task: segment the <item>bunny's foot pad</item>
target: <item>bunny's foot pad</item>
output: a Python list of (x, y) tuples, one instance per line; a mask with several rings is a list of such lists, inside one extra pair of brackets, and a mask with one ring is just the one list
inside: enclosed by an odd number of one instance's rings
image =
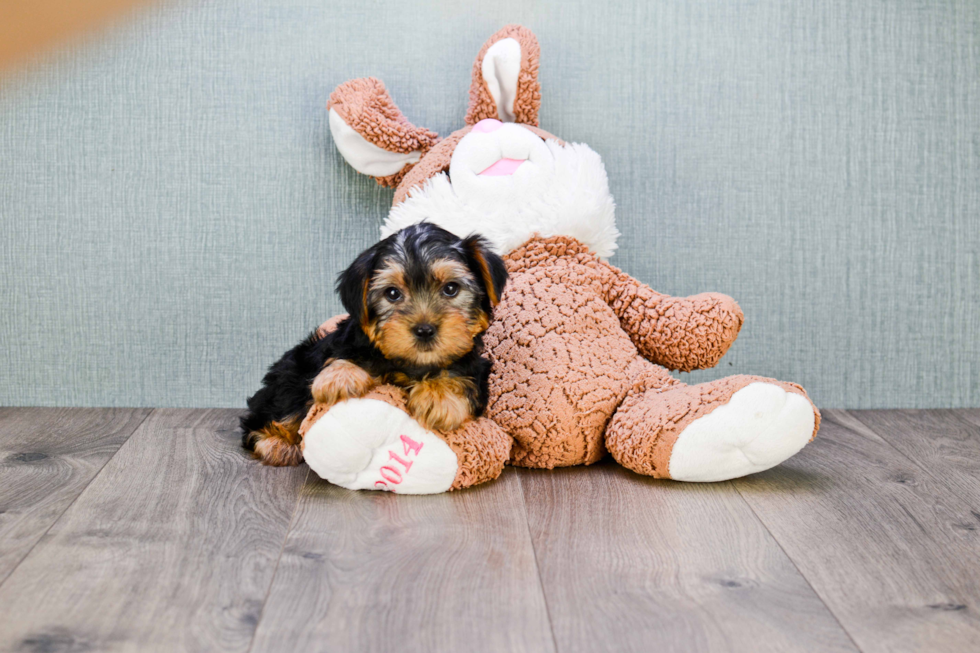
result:
[(448, 491), (456, 478), (459, 466), (456, 454), (444, 440), (421, 426), (403, 410), (377, 399), (359, 398), (337, 404), (315, 422), (306, 434), (303, 443), (305, 460), (313, 471), (331, 483), (353, 490), (384, 490), (402, 494), (434, 494)]

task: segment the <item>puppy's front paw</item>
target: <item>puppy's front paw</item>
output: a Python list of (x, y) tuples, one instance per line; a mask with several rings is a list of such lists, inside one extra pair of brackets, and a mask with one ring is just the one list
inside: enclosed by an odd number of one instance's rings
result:
[(407, 407), (412, 416), (426, 428), (439, 431), (454, 431), (473, 416), (469, 395), (471, 380), (456, 377), (442, 376), (437, 378), (419, 382), (410, 388), (407, 401)]
[(304, 436), (314, 423), (335, 404), (349, 399), (365, 396), (379, 381), (362, 368), (348, 360), (338, 359), (328, 363), (315, 378), (311, 385), (311, 392), (314, 402), (299, 428), (299, 435)]
[(426, 429), (446, 432), (455, 430), (463, 424), (470, 416), (468, 403), (464, 398), (451, 396), (441, 397), (425, 393), (410, 393), (407, 406), (411, 414)]
[(311, 393), (316, 404), (322, 404), (328, 407), (350, 398), (360, 397), (366, 394), (376, 385), (377, 380), (359, 366), (348, 360), (339, 359), (333, 361), (323, 368), (315, 378), (311, 386)]

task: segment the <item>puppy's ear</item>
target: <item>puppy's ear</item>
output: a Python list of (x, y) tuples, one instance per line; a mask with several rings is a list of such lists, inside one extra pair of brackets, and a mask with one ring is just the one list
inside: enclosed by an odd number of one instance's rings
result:
[(462, 241), (468, 267), (483, 285), (488, 303), (488, 308), (492, 308), (498, 304), (502, 295), (508, 276), (505, 264), (501, 257), (493, 252), (488, 241), (480, 235), (471, 235)]
[(368, 307), (367, 297), (369, 285), (377, 264), (381, 242), (360, 254), (351, 265), (338, 276), (336, 289), (347, 312), (363, 326), (368, 322)]

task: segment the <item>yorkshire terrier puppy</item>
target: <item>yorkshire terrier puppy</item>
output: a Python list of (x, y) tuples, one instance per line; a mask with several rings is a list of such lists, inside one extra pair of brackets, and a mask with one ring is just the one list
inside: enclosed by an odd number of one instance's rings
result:
[(300, 425), (313, 404), (327, 406), (366, 394), (378, 383), (391, 383), (407, 389), (407, 410), (423, 425), (433, 430), (450, 431), (483, 412), (488, 396), (489, 361), (482, 357), (482, 333), (487, 329), (492, 308), (499, 302), (507, 277), (505, 265), (480, 235), (460, 239), (440, 227), (425, 222), (402, 229), (361, 254), (338, 278), (337, 290), (349, 316), (325, 337), (315, 331), (268, 369), (261, 389), (248, 400), (248, 412), (241, 420), (244, 447), (267, 465), (298, 465), (302, 460)]

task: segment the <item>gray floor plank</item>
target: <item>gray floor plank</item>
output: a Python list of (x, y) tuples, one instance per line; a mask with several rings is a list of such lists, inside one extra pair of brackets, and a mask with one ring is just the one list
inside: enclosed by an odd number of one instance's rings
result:
[(972, 528), (980, 529), (980, 424), (971, 422), (969, 411), (947, 410), (878, 410), (874, 411), (847, 411), (854, 417), (880, 437), (924, 468), (936, 479), (969, 503), (977, 512), (976, 519), (969, 522)]
[(954, 411), (957, 415), (964, 418), (972, 424), (980, 426), (980, 408), (973, 408), (969, 409), (958, 409)]
[(735, 486), (865, 653), (892, 651), (977, 651), (980, 641), (980, 530), (962, 527), (976, 520), (969, 506), (923, 470), (844, 411), (825, 411), (820, 436), (797, 456), (773, 470), (735, 481)]
[(537, 574), (516, 473), (509, 468), (498, 481), (462, 492), (418, 497), (348, 491), (309, 476), (256, 636), (253, 652), (336, 651), (488, 651), (550, 651), (554, 648)]
[(853, 642), (730, 484), (683, 484), (640, 477), (608, 461), (591, 467), (520, 471), (531, 533), (559, 653), (609, 651), (854, 651)]
[(273, 469), (256, 464), (242, 455), (235, 430), (237, 412), (228, 410), (175, 410), (154, 410), (0, 588), (0, 650), (33, 651), (186, 651), (204, 650), (245, 651), (250, 644), (307, 468)]
[(0, 585), (44, 534), (84, 489), (151, 411), (147, 409), (110, 409), (1, 408), (0, 413), (0, 543)]
[(798, 456), (774, 470), (729, 484), (687, 485), (640, 478), (608, 462), (593, 467), (546, 471), (508, 469), (499, 481), (473, 490), (434, 497), (404, 497), (344, 491), (307, 475), (306, 469), (270, 469), (253, 464), (239, 452), (233, 411), (173, 410), (148, 411), (119, 409), (0, 409), (0, 579), (0, 651), (99, 650), (247, 650), (263, 651), (330, 650), (552, 650), (564, 651), (638, 650), (853, 650), (852, 637), (864, 652), (980, 649), (980, 411), (827, 411), (821, 436)]

